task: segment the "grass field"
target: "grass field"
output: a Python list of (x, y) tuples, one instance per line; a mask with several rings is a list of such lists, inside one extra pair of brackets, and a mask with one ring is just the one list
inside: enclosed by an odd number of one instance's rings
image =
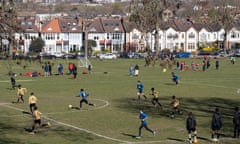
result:
[[(17, 65), (15, 61), (0, 60), (0, 86), (1, 90), (0, 99), (0, 144), (96, 144), (141, 143), (145, 144), (150, 143), (170, 144), (187, 143), (187, 132), (185, 128), (185, 123), (188, 111), (192, 111), (196, 117), (197, 123), (197, 128), (200, 144), (208, 144), (211, 136), (211, 115), (215, 108), (219, 107), (223, 115), (223, 123), (221, 141), (218, 143), (229, 144), (235, 144), (240, 143), (240, 140), (235, 140), (231, 138), (233, 134), (232, 122), (233, 108), (240, 105), (240, 79), (239, 75), (240, 67), (239, 59), (236, 60), (236, 64), (232, 65), (228, 59), (220, 59), (220, 70), (215, 70), (215, 60), (211, 59), (211, 68), (205, 72), (192, 70), (181, 72), (176, 72), (180, 77), (180, 84), (176, 86), (171, 80), (171, 72), (176, 70), (173, 69), (163, 73), (161, 68), (158, 64), (154, 67), (144, 67), (145, 61), (142, 59), (128, 59), (106, 60), (101, 61), (92, 59), (91, 62), (93, 66), (92, 74), (81, 75), (84, 68), (78, 68), (78, 75), (76, 80), (73, 80), (71, 75), (44, 77), (28, 77), (19, 75), (29, 71), (35, 71), (42, 72), (41, 65), (35, 62), (31, 63), (22, 61), (21, 65)], [(30, 110), (27, 101), (31, 91), (39, 98), (37, 105), (43, 114), (42, 122), (49, 122), (53, 125), (49, 128), (37, 128), (37, 132), (34, 136), (27, 133), (23, 128), (30, 128), (33, 120), (31, 116), (21, 112)], [(10, 69), (18, 74), (15, 78), (17, 83), (28, 89), (24, 104), (12, 104), (11, 102), (17, 100), (16, 89), (12, 90), (10, 82), (10, 78), (7, 74)], [(142, 132), (143, 138), (138, 140), (133, 137), (137, 135), (140, 122), (138, 118), (140, 109), (143, 109), (148, 115), (148, 126), (156, 131), (157, 135), (153, 138), (152, 134), (143, 129)], [(67, 105), (79, 106), (80, 99), (77, 95), (82, 87), (90, 93), (89, 101), (98, 105), (94, 108), (83, 104), (83, 110), (69, 110)], [(176, 95), (180, 100), (183, 115), (176, 116), (174, 119), (169, 118), (169, 114), (171, 110), (171, 95)], [(137, 80), (141, 80), (144, 85), (144, 92), (149, 97), (148, 101), (136, 102), (136, 86)], [(151, 87), (154, 87), (159, 93), (163, 109), (155, 108), (151, 103), (149, 94)], [(57, 65), (61, 62), (64, 66), (64, 72), (67, 73), (67, 65), (70, 61), (77, 64), (77, 60), (52, 60), (53, 65), (53, 73), (57, 73)], [(140, 66), (140, 75), (137, 77), (129, 77), (128, 70), (130, 64)], [(193, 61), (201, 64), (201, 59), (178, 59), (185, 62), (189, 65)], [(28, 66), (23, 70), (23, 65)]]

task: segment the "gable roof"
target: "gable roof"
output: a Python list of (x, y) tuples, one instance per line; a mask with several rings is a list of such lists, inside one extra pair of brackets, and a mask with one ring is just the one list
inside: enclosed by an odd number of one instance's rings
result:
[(178, 20), (174, 20), (174, 22), (178, 31), (185, 32), (192, 27), (193, 27), (193, 23), (184, 19), (180, 19)]
[(77, 33), (82, 32), (82, 27), (79, 23), (77, 19), (67, 18), (69, 19), (59, 19), (59, 24), (61, 32), (67, 32), (74, 33), (79, 32)]
[(22, 30), (26, 33), (38, 33), (38, 29), (36, 25), (35, 24), (35, 19), (31, 18), (25, 18), (27, 19), (20, 20), (19, 23), (21, 30)]
[(96, 20), (95, 18), (87, 28), (88, 32), (91, 33), (104, 33), (104, 29), (102, 25), (101, 18), (96, 18)]
[(112, 19), (108, 18), (102, 18), (102, 24), (104, 29), (106, 33), (113, 32), (124, 32), (124, 29), (121, 22), (121, 19), (115, 18), (110, 18)]
[(60, 33), (61, 31), (60, 24), (59, 23), (59, 19), (52, 19), (52, 20), (42, 27), (42, 28), (41, 32), (46, 33)]
[(126, 33), (127, 32), (128, 33), (132, 31), (134, 28), (137, 29), (137, 27), (135, 23), (124, 20), (123, 23), (123, 27)]

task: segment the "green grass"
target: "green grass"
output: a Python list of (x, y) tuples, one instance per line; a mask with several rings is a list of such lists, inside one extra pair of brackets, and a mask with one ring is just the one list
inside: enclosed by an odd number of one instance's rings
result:
[[(118, 59), (116, 60), (90, 60), (93, 65), (93, 73), (85, 75), (81, 74), (84, 68), (78, 68), (78, 73), (77, 80), (73, 80), (72, 76), (65, 74), (62, 78), (61, 76), (43, 77), (27, 77), (19, 75), (29, 71), (35, 71), (42, 72), (41, 65), (36, 62), (29, 63), (22, 60), (21, 65), (17, 65), (15, 61), (0, 61), (0, 89), (1, 87), (0, 106), (0, 143), (23, 144), (77, 144), (81, 143), (86, 144), (110, 144), (130, 142), (145, 143), (156, 141), (152, 143), (185, 143), (180, 141), (187, 140), (187, 132), (185, 129), (185, 121), (187, 116), (187, 112), (192, 111), (196, 117), (197, 123), (198, 136), (209, 139), (211, 134), (210, 124), (212, 112), (218, 106), (223, 115), (223, 126), (222, 131), (223, 137), (228, 138), (232, 136), (232, 116), (234, 107), (239, 106), (240, 100), (237, 91), (240, 87), (239, 84), (240, 80), (239, 76), (240, 66), (238, 59), (235, 65), (230, 64), (229, 59), (220, 59), (220, 69), (216, 71), (214, 66), (215, 60), (211, 60), (211, 68), (205, 72), (199, 71), (192, 71), (176, 72), (180, 77), (180, 83), (177, 87), (171, 80), (171, 72), (175, 70), (168, 70), (164, 74), (158, 63), (155, 67), (144, 67), (145, 61), (142, 59), (138, 60), (132, 59)], [(21, 110), (29, 110), (27, 102), (30, 92), (34, 92), (39, 99), (38, 104), (39, 109), (47, 119), (43, 118), (43, 122), (51, 121), (53, 127), (47, 128), (37, 128), (37, 134), (31, 135), (24, 131), (24, 128), (30, 128), (32, 124), (32, 118), (28, 115), (22, 114)], [(164, 107), (163, 110), (155, 109), (150, 101), (150, 95), (148, 101), (143, 101), (139, 104), (136, 100), (136, 86), (137, 80), (141, 80), (144, 85), (144, 91), (148, 95), (152, 86), (159, 92), (160, 100)], [(11, 89), (10, 78), (7, 74), (10, 69), (17, 73), (16, 82), (29, 90), (25, 97), (26, 104), (2, 104), (5, 103), (10, 103), (17, 100), (16, 91)], [(143, 109), (149, 115), (148, 124), (150, 128), (157, 130), (157, 135), (154, 137), (144, 129), (142, 131), (143, 139), (137, 140), (131, 136), (137, 135), (140, 122), (138, 118), (139, 109)], [(80, 97), (76, 97), (82, 87), (90, 93), (89, 101), (97, 104), (97, 108), (93, 108), (84, 104), (84, 110), (68, 110), (68, 105), (79, 106)], [(180, 99), (181, 107), (184, 114), (173, 119), (168, 116), (171, 110), (170, 104), (172, 95), (176, 95)], [(130, 65), (140, 64), (140, 75), (137, 77), (129, 77), (128, 70)], [(67, 64), (71, 61), (77, 64), (76, 60), (65, 61), (63, 60), (53, 60), (53, 73), (57, 73), (57, 65), (60, 63), (64, 64), (64, 72), (67, 73)], [(185, 62), (189, 65), (193, 61), (201, 64), (201, 59), (178, 59)], [(226, 139), (219, 143), (234, 144), (240, 141)], [(211, 142), (201, 139), (198, 142), (206, 144)], [(27, 65), (26, 70), (21, 66)], [(171, 138), (176, 140), (169, 141)]]

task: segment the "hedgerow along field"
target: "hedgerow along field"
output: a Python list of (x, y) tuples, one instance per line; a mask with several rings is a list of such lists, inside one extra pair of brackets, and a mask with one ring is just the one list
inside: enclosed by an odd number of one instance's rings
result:
[[(145, 59), (131, 59), (101, 60), (93, 59), (90, 60), (93, 65), (92, 74), (81, 74), (86, 69), (78, 67), (78, 75), (76, 80), (72, 80), (72, 75), (68, 75), (68, 63), (71, 62), (78, 64), (78, 60), (43, 60), (53, 63), (53, 74), (57, 74), (57, 65), (61, 62), (64, 66), (64, 76), (59, 76), (55, 75), (46, 78), (42, 76), (36, 77), (32, 77), (20, 76), (26, 72), (31, 71), (43, 72), (42, 65), (37, 62), (28, 63), (30, 62), (21, 61), (21, 65), (15, 63), (18, 61), (0, 60), (0, 84), (1, 90), (0, 103), (1, 121), (0, 143), (23, 144), (38, 143), (51, 144), (55, 143), (62, 144), (77, 144), (81, 143), (88, 144), (142, 143), (187, 143), (188, 134), (185, 128), (185, 123), (188, 111), (192, 111), (197, 121), (198, 143), (208, 144), (211, 137), (211, 116), (216, 107), (219, 107), (223, 117), (223, 126), (221, 132), (221, 141), (218, 143), (231, 144), (235, 144), (240, 142), (231, 138), (233, 134), (232, 116), (234, 111), (233, 108), (240, 105), (240, 79), (239, 77), (240, 65), (237, 58), (235, 65), (231, 64), (229, 58), (219, 59), (220, 65), (219, 71), (215, 69), (215, 59), (211, 59), (211, 66), (209, 70), (205, 71), (194, 71), (190, 70), (182, 72), (175, 72), (175, 66), (170, 70), (163, 72), (163, 68), (158, 63), (154, 66), (145, 67)], [(23, 129), (30, 128), (32, 124), (33, 120), (30, 115), (22, 113), (22, 111), (29, 111), (28, 100), (29, 93), (33, 91), (38, 98), (38, 108), (43, 114), (42, 122), (49, 122), (53, 125), (48, 128), (36, 128), (36, 135), (31, 135)], [(27, 88), (28, 91), (24, 98), (25, 104), (14, 104), (10, 103), (17, 100), (17, 89), (12, 90), (8, 73), (10, 69), (18, 75), (15, 78), (17, 83)], [(142, 139), (139, 140), (134, 138), (138, 133), (140, 123), (139, 118), (139, 109), (143, 109), (148, 115), (148, 126), (157, 132), (156, 137), (142, 128)], [(83, 104), (83, 110), (68, 109), (68, 105), (79, 106), (80, 97), (76, 97), (82, 87), (89, 92), (89, 101), (96, 104), (95, 108)], [(171, 98), (174, 94), (180, 101), (180, 108), (183, 112), (183, 115), (178, 115), (173, 119), (169, 117), (171, 110)], [(150, 89), (153, 87), (158, 91), (163, 109), (155, 108), (151, 103)], [(136, 100), (137, 96), (136, 84), (139, 79), (144, 85), (144, 92), (148, 97), (147, 101), (142, 100), (139, 104)], [(136, 64), (140, 65), (140, 75), (137, 77), (129, 77), (129, 66)], [(180, 85), (175, 85), (171, 80), (171, 73), (173, 70), (180, 78)], [(202, 59), (178, 59), (180, 62), (185, 61), (189, 67), (192, 62), (201, 64)], [(23, 65), (26, 65), (26, 69), (23, 69)]]

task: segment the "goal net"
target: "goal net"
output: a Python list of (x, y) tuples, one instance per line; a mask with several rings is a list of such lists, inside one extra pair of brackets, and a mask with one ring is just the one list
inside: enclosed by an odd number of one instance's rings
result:
[(88, 59), (89, 58), (81, 57), (79, 58), (78, 59), (78, 67), (83, 67), (88, 68), (89, 64), (90, 65), (92, 69), (93, 66), (92, 65)]

